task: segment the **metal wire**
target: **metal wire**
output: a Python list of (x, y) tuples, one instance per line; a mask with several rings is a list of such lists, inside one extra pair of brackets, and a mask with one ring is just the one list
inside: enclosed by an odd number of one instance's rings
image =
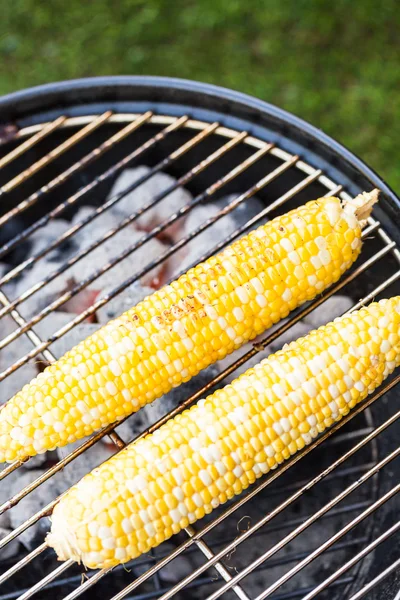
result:
[[(54, 131), (72, 126), (83, 127), (2, 187), (3, 194), (35, 174), (105, 123), (128, 123), (123, 128), (0, 218), (0, 225), (23, 212), (56, 187), (84, 168), (141, 126), (151, 123), (164, 127), (146, 142), (109, 168), (1, 248), (0, 257), (81, 200), (100, 183), (109, 179), (157, 145), (167, 136), (182, 128), (195, 132), (194, 136), (152, 167), (146, 175), (124, 190), (93, 210), (93, 214), (71, 227), (56, 241), (21, 263), (0, 279), (0, 285), (9, 282), (49, 253), (154, 175), (164, 169), (212, 135), (228, 140), (194, 167), (179, 177), (177, 181), (93, 243), (13, 300), (0, 290), (0, 317), (10, 314), (18, 328), (0, 341), (0, 349), (25, 334), (33, 345), (32, 350), (0, 374), (0, 381), (40, 353), (49, 364), (56, 359), (49, 347), (63, 335), (103, 306), (132, 283), (149, 272), (289, 169), (294, 168), (306, 176), (255, 216), (206, 253), (200, 260), (205, 259), (221, 249), (313, 183), (318, 182), (328, 190), (327, 194), (339, 194), (346, 200), (349, 196), (321, 171), (313, 168), (299, 158), (243, 132), (237, 132), (212, 124), (192, 120), (187, 116), (176, 118), (154, 115), (150, 112), (139, 115), (114, 115), (109, 111), (99, 116), (70, 119), (63, 116), (52, 122), (29, 128), (26, 132), (31, 136), (0, 160), (0, 167), (15, 160)], [(181, 589), (206, 581), (199, 576), (213, 566), (224, 582), (209, 598), (217, 598), (229, 589), (243, 600), (251, 598), (240, 584), (243, 578), (264, 566), (264, 562), (311, 524), (322, 518), (346, 512), (364, 510), (350, 522), (357, 523), (363, 518), (372, 514), (398, 487), (370, 505), (360, 502), (330, 510), (341, 500), (373, 476), (400, 452), (396, 450), (379, 462), (340, 470), (357, 477), (356, 481), (323, 507), (305, 519), (286, 519), (283, 523), (271, 524), (269, 530), (292, 529), (288, 535), (235, 576), (231, 575), (222, 561), (229, 552), (254, 535), (305, 493), (324, 479), (337, 476), (336, 469), (357, 452), (370, 444), (399, 418), (400, 410), (375, 429), (362, 428), (345, 436), (346, 441), (356, 442), (340, 457), (310, 480), (272, 490), (272, 495), (282, 493), (286, 498), (273, 510), (232, 541), (222, 538), (217, 544), (223, 548), (216, 553), (203, 538), (314, 449), (325, 442), (345, 424), (360, 414), (400, 381), (398, 375), (337, 424), (256, 486), (246, 495), (233, 502), (216, 518), (197, 532), (192, 526), (186, 530), (188, 539), (114, 596), (112, 600), (120, 600), (157, 574), (160, 569), (184, 552), (197, 548), (207, 561), (167, 591), (158, 584), (158, 592), (164, 600), (172, 597)], [(35, 325), (124, 258), (173, 224), (197, 205), (209, 199), (256, 163), (262, 160), (268, 153), (279, 159), (281, 164), (238, 196), (212, 218), (206, 220), (189, 235), (174, 244), (156, 260), (118, 286), (53, 334), (49, 340), (42, 340), (34, 329)], [(255, 152), (211, 185), (190, 203), (172, 215), (132, 245), (39, 313), (26, 320), (16, 308), (62, 273), (151, 208), (177, 188), (184, 185), (240, 144), (255, 148)], [(194, 402), (334, 294), (390, 254), (400, 263), (400, 253), (392, 239), (375, 219), (371, 217), (362, 237), (367, 238), (373, 233), (381, 240), (382, 247), (318, 299), (295, 314), (289, 321), (267, 336), (253, 348), (171, 412), (137, 437), (139, 439)], [(111, 435), (117, 449), (123, 448), (126, 444), (109, 426), (92, 437), (1, 506), (0, 514), (11, 508), (107, 434)], [(268, 562), (267, 567), (301, 561), (258, 596), (258, 600), (268, 596), (324, 551), (333, 551), (331, 545), (350, 529), (348, 525), (314, 551), (289, 554), (285, 559), (275, 559)], [(352, 577), (341, 577), (348, 568), (347, 563), (315, 588), (280, 594), (272, 598), (298, 597), (307, 592), (306, 600), (316, 596), (319, 590), (344, 585), (352, 581)], [(26, 600), (45, 588), (47, 584), (56, 585), (58, 576), (72, 566), (72, 561), (66, 561), (21, 595), (20, 600)], [(0, 550), (40, 519), (51, 514), (57, 498), (0, 541)], [(44, 552), (47, 547), (44, 542), (0, 576), (0, 585), (7, 581)], [(358, 543), (364, 547), (352, 558), (350, 566), (354, 565), (397, 530), (394, 526), (369, 544), (365, 537)], [(102, 570), (93, 575), (63, 599), (70, 600), (77, 598), (103, 578), (111, 570)], [(400, 268), (355, 305), (352, 310), (367, 302), (400, 278)], [(0, 472), (0, 481), (21, 466), (22, 462), (18, 461)], [(355, 544), (353, 540), (334, 547), (343, 547)], [(24, 136), (24, 131), (18, 133), (18, 140)], [(393, 565), (386, 570), (392, 572)]]

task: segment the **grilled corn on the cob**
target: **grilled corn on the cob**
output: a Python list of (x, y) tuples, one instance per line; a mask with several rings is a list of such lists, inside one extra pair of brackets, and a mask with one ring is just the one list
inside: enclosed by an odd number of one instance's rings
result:
[(51, 532), (46, 539), (62, 560), (71, 558), (91, 568), (109, 567), (126, 561), (148, 551), (245, 489), (258, 478), (299, 450), (335, 421), (339, 420), (378, 386), (400, 363), (400, 296), (370, 306), (333, 322), (290, 344), (245, 373), (233, 382), (169, 421), (154, 433), (131, 445), (85, 477), (64, 496), (54, 509)]
[(48, 367), (9, 401), (0, 412), (0, 462), (21, 459), (70, 443), (126, 416), (184, 382), (215, 361), (222, 358), (284, 317), (293, 309), (316, 295), (336, 281), (358, 256), (361, 246), (361, 227), (378, 196), (376, 191), (362, 194), (346, 204), (334, 196), (313, 201), (270, 222), (237, 241), (218, 255), (190, 270), (176, 281), (150, 296), (75, 347), (56, 363)]

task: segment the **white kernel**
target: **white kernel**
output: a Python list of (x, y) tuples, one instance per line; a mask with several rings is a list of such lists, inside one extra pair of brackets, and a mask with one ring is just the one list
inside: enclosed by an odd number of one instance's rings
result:
[(212, 442), (216, 442), (220, 437), (220, 436), (215, 426), (210, 425), (206, 427), (205, 432), (206, 434)]
[(267, 305), (267, 301), (265, 297), (263, 295), (259, 294), (256, 297), (256, 301), (258, 305), (262, 308), (266, 307)]
[(34, 439), (36, 440), (40, 440), (44, 438), (44, 432), (42, 430), (38, 429), (34, 431)]
[(379, 319), (378, 324), (379, 328), (383, 328), (381, 329), (388, 327), (389, 323), (389, 320), (387, 316), (384, 316)]
[(40, 454), (46, 452), (47, 450), (48, 449), (43, 446), (44, 442), (44, 440), (38, 440), (36, 438), (33, 442), (33, 447), (38, 454)]
[(241, 303), (244, 304), (248, 303), (250, 299), (249, 295), (247, 291), (243, 286), (239, 286), (236, 290), (237, 295)]
[(337, 346), (333, 346), (333, 345), (328, 347), (327, 351), (331, 356), (334, 360), (339, 360), (342, 356), (342, 354), (340, 350)]
[(140, 509), (139, 512), (139, 516), (143, 523), (146, 524), (150, 522), (150, 517), (146, 509)]
[(125, 401), (127, 402), (131, 402), (132, 400), (132, 396), (131, 392), (127, 389), (123, 389), (121, 393), (122, 393), (123, 396)]
[(236, 333), (234, 329), (235, 328), (229, 327), (226, 331), (227, 334), (230, 339), (233, 340), (236, 338)]
[(212, 320), (217, 320), (218, 318), (218, 314), (214, 307), (210, 305), (206, 305), (208, 306), (205, 306), (205, 311), (208, 317)]
[(119, 364), (116, 360), (111, 360), (108, 365), (113, 375), (117, 377), (121, 375), (122, 375), (122, 370)]
[(311, 262), (315, 269), (320, 269), (322, 265), (321, 261), (318, 255), (316, 256), (311, 257)]
[(188, 338), (182, 340), (183, 343), (186, 349), (189, 351), (193, 350), (194, 346), (193, 340), (187, 337)]
[(154, 525), (151, 523), (147, 523), (144, 528), (146, 532), (150, 537), (154, 537), (156, 535), (156, 531)]
[(348, 391), (347, 391), (343, 393), (343, 399), (347, 402), (345, 403), (349, 403), (352, 399), (351, 393)]
[(102, 544), (103, 548), (111, 550), (116, 548), (116, 540), (112, 537), (102, 540)]
[(257, 277), (255, 277), (250, 280), (250, 284), (252, 285), (254, 289), (258, 294), (263, 294), (261, 293), (265, 290), (264, 289), (260, 281)]
[(240, 459), (238, 455), (235, 451), (232, 451), (230, 454), (232, 459), (234, 460), (236, 464), (238, 464), (240, 463)]
[(289, 419), (285, 417), (282, 417), (280, 421), (281, 424), (284, 431), (285, 432), (289, 432), (291, 428), (291, 425)]
[(338, 388), (335, 383), (328, 386), (328, 392), (332, 398), (336, 398), (339, 397), (340, 393)]
[(292, 251), (288, 253), (288, 258), (290, 261), (291, 262), (296, 265), (300, 265), (301, 262), (300, 257), (297, 251)]
[(284, 390), (281, 384), (276, 383), (272, 385), (272, 390), (275, 395), (279, 398), (282, 398), (285, 394)]
[(195, 451), (199, 451), (202, 446), (201, 446), (200, 442), (197, 438), (193, 438), (189, 440), (189, 446)]
[(345, 360), (341, 358), (337, 361), (337, 364), (340, 368), (344, 374), (346, 374), (348, 373), (350, 368), (346, 360)]
[(123, 345), (125, 352), (129, 352), (134, 350), (135, 348), (135, 346), (132, 340), (129, 336), (125, 336), (121, 342), (122, 346)]
[(315, 427), (317, 423), (317, 420), (315, 415), (310, 415), (306, 417), (307, 421), (310, 425), (310, 426)]
[(218, 317), (217, 323), (221, 328), (222, 329), (226, 329), (228, 325), (228, 324), (225, 318), (223, 317)]
[(324, 265), (328, 265), (331, 263), (332, 259), (330, 254), (328, 250), (324, 249), (326, 250), (320, 250), (319, 255), (318, 255), (323, 266)]
[(306, 444), (310, 444), (312, 442), (312, 438), (310, 434), (308, 433), (302, 433), (301, 435)]
[(184, 494), (181, 488), (177, 486), (172, 491), (172, 493), (178, 501), (183, 501), (184, 499)]
[(258, 464), (254, 464), (252, 468), (252, 470), (257, 478), (258, 477), (262, 474), (262, 473), (261, 469)]
[(178, 449), (171, 451), (171, 457), (177, 465), (182, 464), (183, 458), (182, 452)]
[(292, 298), (292, 293), (290, 289), (288, 288), (287, 288), (282, 295), (282, 299), (286, 302), (290, 301)]
[(212, 479), (210, 475), (207, 470), (202, 469), (199, 473), (199, 476), (201, 480), (205, 486), (208, 486), (212, 484)]
[(239, 307), (235, 307), (233, 310), (233, 314), (235, 318), (238, 322), (242, 322), (244, 319), (244, 314), (243, 310)]
[(314, 398), (318, 396), (318, 391), (315, 385), (312, 381), (305, 381), (302, 385), (302, 387), (305, 392), (310, 398)]
[(194, 503), (195, 503), (197, 507), (201, 507), (203, 506), (203, 502), (202, 498), (199, 493), (195, 493), (192, 498)]
[(53, 428), (54, 426), (54, 430), (59, 433), (60, 432), (65, 430), (65, 425), (61, 422), (57, 421), (59, 422), (55, 422)]
[(388, 340), (383, 340), (380, 347), (380, 352), (385, 354), (389, 352), (392, 346)]
[(123, 530), (126, 535), (127, 533), (127, 535), (133, 532), (134, 529), (129, 519), (128, 518), (124, 518), (121, 524)]
[(99, 552), (89, 552), (83, 554), (82, 559), (83, 560), (85, 564), (91, 565), (95, 565), (100, 563), (103, 561), (103, 557), (101, 553)]
[(233, 469), (233, 474), (238, 478), (242, 476), (244, 472), (242, 466), (238, 465)]
[(149, 334), (146, 328), (142, 326), (138, 326), (136, 330), (137, 334), (142, 338), (142, 340), (149, 338)]
[(224, 259), (221, 264), (223, 268), (224, 268), (227, 273), (230, 273), (233, 269), (234, 271), (234, 267), (231, 262), (227, 259)]
[(345, 375), (343, 378), (343, 380), (346, 385), (348, 389), (352, 389), (354, 385), (354, 381), (349, 375)]
[(317, 284), (318, 280), (316, 276), (317, 275), (311, 275), (307, 277), (309, 285), (313, 287), (314, 286)]
[(178, 334), (181, 339), (183, 339), (187, 338), (187, 333), (185, 328), (181, 321), (178, 321), (178, 320), (174, 322), (172, 326), (173, 330)]
[(48, 412), (43, 414), (42, 417), (43, 423), (48, 426), (54, 425), (53, 424), (55, 419), (54, 418), (50, 411)]
[(281, 436), (283, 433), (283, 429), (281, 424), (279, 423), (281, 422), (274, 422), (272, 426), (274, 430), (277, 434), (279, 436)]
[(167, 354), (164, 350), (158, 350), (157, 352), (157, 356), (164, 365), (168, 365), (170, 362), (170, 360)]
[(288, 252), (294, 251), (294, 247), (292, 242), (288, 239), (286, 238), (284, 238), (280, 240), (280, 244), (282, 247), (282, 248)]
[(182, 359), (175, 359), (173, 362), (173, 366), (176, 372), (179, 373), (180, 373), (183, 368), (183, 364), (181, 360)]
[(189, 376), (189, 372), (188, 369), (182, 369), (181, 374), (182, 378), (185, 378)]
[(295, 356), (291, 356), (288, 360), (289, 364), (294, 368), (300, 368), (302, 367), (302, 363), (299, 358)]
[(317, 236), (314, 240), (317, 246), (320, 250), (324, 250), (326, 247), (327, 243), (325, 238), (321, 236)]
[(182, 517), (186, 517), (188, 514), (188, 510), (186, 506), (183, 502), (180, 502), (177, 508), (177, 509), (180, 513)]
[(301, 384), (305, 383), (307, 380), (305, 375), (302, 369), (301, 368), (297, 368), (299, 369), (295, 369), (292, 373), (292, 376), (296, 378), (300, 383)]
[[(335, 401), (333, 399), (328, 405), (332, 412), (333, 413), (336, 413), (338, 409), (338, 407)], [(333, 418), (333, 414), (332, 415)]]
[(108, 381), (107, 383), (106, 381), (105, 387), (108, 393), (113, 396), (118, 394), (118, 390), (116, 386), (113, 382)]
[(357, 391), (362, 392), (365, 390), (365, 386), (364, 385), (361, 381), (357, 381), (354, 385), (354, 387)]
[(211, 504), (213, 508), (217, 508), (219, 505), (219, 499), (217, 498), (212, 498), (211, 500)]
[(171, 472), (171, 473), (175, 480), (178, 486), (182, 486), (184, 482), (184, 479), (181, 472), (179, 468), (173, 468)]
[(82, 415), (82, 422), (87, 425), (89, 425), (94, 420), (91, 414), (89, 412)]
[(98, 537), (103, 540), (108, 538), (113, 536), (110, 528), (106, 526), (100, 526), (97, 533)]
[(115, 558), (120, 561), (122, 561), (126, 559), (127, 557), (127, 553), (125, 549), (120, 547), (115, 549)]
[(268, 457), (272, 458), (275, 454), (275, 451), (271, 444), (265, 447), (265, 453), (266, 453)]
[(214, 463), (213, 458), (208, 448), (201, 448), (199, 451), (200, 454), (205, 461), (209, 464)]
[(302, 266), (296, 266), (294, 270), (294, 275), (297, 280), (301, 280), (305, 278), (305, 272)]
[(216, 462), (215, 461), (215, 466), (220, 476), (224, 476), (226, 474), (227, 470), (226, 466), (220, 461)]

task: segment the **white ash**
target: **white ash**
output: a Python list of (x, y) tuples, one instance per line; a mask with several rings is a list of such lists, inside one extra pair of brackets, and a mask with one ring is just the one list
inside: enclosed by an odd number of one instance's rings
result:
[(91, 219), (85, 226), (72, 236), (86, 240), (86, 246), (94, 242), (111, 230), (118, 227), (122, 220), (122, 216), (108, 210), (97, 216), (95, 216), (95, 207), (84, 205), (76, 212), (72, 219), (72, 226), (76, 226), (82, 221), (87, 218)]
[[(106, 444), (99, 441), (87, 449), (62, 469), (61, 474), (65, 481), (67, 486), (71, 486), (78, 482), (81, 478), (112, 456), (116, 452), (116, 448), (110, 441)], [(56, 450), (59, 460), (63, 459), (86, 442), (90, 438), (85, 438)]]
[[(33, 491), (24, 498), (15, 506), (9, 510), (10, 524), (12, 529), (17, 528), (30, 517), (45, 507), (48, 503), (56, 498), (69, 487), (67, 481), (62, 472), (56, 474)], [(32, 549), (38, 541), (42, 542), (44, 535), (48, 532), (49, 526), (48, 518), (43, 518), (19, 535), (18, 539), (28, 550)], [(17, 493), (37, 479), (44, 472), (41, 470), (33, 470), (29, 471), (21, 471), (17, 479), (11, 482), (9, 489), (10, 497)]]
[[(55, 219), (50, 221), (31, 235), (29, 239), (33, 245), (30, 255), (36, 254), (41, 252), (44, 250), (56, 240), (57, 240), (72, 226), (69, 222), (63, 219)], [(69, 256), (77, 247), (75, 236), (71, 236), (60, 244), (55, 248), (46, 254), (46, 261), (56, 263), (56, 262), (66, 260)]]
[[(228, 236), (234, 232), (254, 216), (260, 212), (262, 204), (257, 198), (250, 198), (241, 205), (237, 206), (234, 210), (215, 221), (214, 223), (193, 238), (172, 257), (169, 262), (169, 274), (175, 275), (187, 269), (192, 265), (202, 260), (203, 256), (216, 246), (217, 244), (226, 240)], [(191, 234), (201, 225), (205, 223), (208, 219), (212, 219), (217, 217), (222, 209), (226, 207), (237, 195), (223, 197), (216, 201), (197, 205), (191, 210), (186, 219), (182, 232), (181, 238), (185, 237)]]
[[(0, 405), (4, 403), (16, 393), (37, 374), (37, 369), (34, 361), (31, 361), (21, 367), (5, 378), (0, 385)], [(24, 334), (0, 350), (0, 373), (12, 365), (28, 352), (32, 350), (33, 345)], [(0, 319), (0, 338), (3, 339), (12, 333), (18, 327), (10, 316), (6, 315)]]
[[(158, 173), (129, 193), (112, 207), (111, 211), (124, 217), (129, 216), (150, 203), (176, 183), (176, 179), (164, 173)], [(183, 207), (192, 201), (192, 196), (188, 190), (178, 187), (154, 206), (145, 212), (134, 222), (136, 228), (149, 231), (169, 218)], [(136, 168), (124, 170), (115, 182), (109, 196), (111, 198), (123, 191), (150, 172), (150, 168), (146, 166), (140, 166)], [(179, 235), (182, 219), (179, 219), (175, 224), (168, 228), (167, 234), (170, 239), (175, 240)]]
[[(1, 549), (0, 554), (1, 560), (4, 561), (8, 560), (14, 557), (19, 554), (20, 544), (17, 538), (13, 540), (14, 541), (9, 542), (6, 546)], [(0, 527), (0, 541), (12, 532), (12, 530)]]
[[(241, 202), (229, 214), (234, 218), (237, 229), (245, 225), (252, 219), (260, 214), (267, 207), (260, 199), (255, 196), (253, 196)], [(220, 209), (224, 208), (240, 197), (240, 194), (231, 194), (222, 197), (212, 202)], [(264, 216), (252, 226), (256, 228), (268, 222), (268, 217)]]
[[(51, 344), (50, 349), (57, 359), (59, 358), (80, 342), (94, 333), (101, 325), (97, 323), (92, 323), (82, 322), (75, 326), (69, 331), (57, 340)], [(56, 311), (48, 316), (35, 326), (35, 329), (43, 341), (47, 341), (60, 329), (69, 323), (74, 320), (74, 315), (66, 312)]]
[[(135, 306), (146, 297), (154, 293), (154, 289), (149, 287), (143, 286), (139, 283), (135, 282), (116, 296), (105, 305), (100, 308), (96, 313), (97, 317), (100, 322), (105, 324), (110, 320), (119, 316), (131, 308)], [(109, 287), (102, 290), (100, 296), (105, 297), (114, 287)]]
[[(77, 281), (83, 280), (91, 276), (93, 272), (105, 266), (118, 256), (122, 251), (135, 244), (140, 242), (145, 235), (145, 232), (140, 232), (132, 228), (125, 228), (103, 243), (91, 252), (87, 260), (80, 261), (68, 270), (69, 277), (73, 277)], [(159, 240), (152, 238), (133, 252), (127, 257), (113, 266), (113, 267), (90, 283), (90, 287), (96, 290), (100, 290), (107, 286), (113, 285), (115, 287), (124, 281), (130, 276), (143, 270), (150, 263), (157, 259), (166, 249), (164, 245)], [(151, 273), (143, 278), (143, 282), (148, 282), (162, 269), (162, 265), (155, 268)], [(82, 246), (85, 247), (89, 245), (87, 242)]]
[(318, 307), (305, 317), (304, 321), (309, 324), (314, 329), (318, 328), (333, 320), (349, 310), (355, 303), (349, 297), (337, 294), (339, 295), (334, 295), (329, 298)]

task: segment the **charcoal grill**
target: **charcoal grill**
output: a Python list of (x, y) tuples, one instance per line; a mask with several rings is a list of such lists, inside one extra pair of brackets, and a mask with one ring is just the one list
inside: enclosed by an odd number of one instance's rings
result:
[[(0, 317), (10, 314), (16, 329), (0, 341), (2, 352), (19, 336), (26, 336), (33, 348), (1, 372), (0, 382), (19, 369), (23, 386), (25, 365), (32, 360), (48, 364), (57, 359), (51, 345), (138, 279), (220, 219), (256, 193), (266, 208), (214, 248), (204, 248), (205, 259), (269, 215), (276, 215), (317, 196), (339, 194), (344, 200), (365, 189), (380, 188), (382, 198), (364, 232), (365, 245), (361, 258), (336, 286), (291, 316), (290, 320), (264, 339), (153, 427), (150, 431), (200, 397), (332, 295), (343, 290), (354, 299), (354, 309), (375, 298), (400, 293), (400, 202), (387, 185), (360, 160), (320, 131), (273, 106), (235, 92), (192, 82), (158, 78), (121, 77), (81, 80), (39, 87), (0, 98), (0, 225), (7, 238), (0, 249), (0, 257), (10, 262), (10, 270), (0, 278)], [(215, 598), (265, 599), (320, 598), (357, 600), (363, 598), (394, 599), (400, 586), (399, 484), (396, 472), (400, 450), (395, 387), (400, 378), (398, 373), (382, 388), (312, 444), (250, 489), (175, 539), (173, 548), (163, 546), (125, 568), (87, 573), (69, 561), (58, 565), (44, 543), (11, 561), (1, 563), (1, 549), (39, 520), (48, 520), (57, 498), (0, 541), (0, 600), (36, 598), (90, 599)], [(50, 279), (46, 276), (18, 298), (9, 298), (3, 288), (55, 248), (73, 238), (79, 230), (146, 181), (147, 175), (120, 194), (104, 201), (117, 175), (126, 167), (141, 164), (151, 166), (150, 175), (162, 171), (171, 174), (196, 197), (194, 202), (146, 235), (142, 241), (125, 248), (109, 264), (93, 265), (93, 273), (39, 313), (24, 316), (24, 301), (35, 293), (43, 293)], [(35, 326), (127, 255), (133, 258), (135, 250), (199, 204), (223, 193), (234, 193), (234, 200), (214, 217), (200, 223), (194, 232), (172, 245), (168, 251), (94, 303), (46, 339), (41, 338)], [(70, 218), (82, 203), (93, 205), (94, 214), (71, 227), (62, 237), (35, 255), (29, 253), (29, 236), (57, 217)], [(2, 514), (107, 434), (118, 451), (128, 443), (109, 426), (49, 468), (47, 472), (0, 507)], [(186, 555), (197, 555), (196, 567), (168, 586), (161, 576), (169, 562), (179, 574), (179, 561)], [(90, 261), (90, 251), (66, 258), (62, 271), (79, 261)], [(17, 462), (0, 472), (0, 486), (7, 486), (7, 476), (22, 465)], [(147, 207), (133, 213), (121, 227), (138, 218)], [(151, 200), (155, 206), (172, 188)], [(93, 239), (90, 248), (95, 249), (103, 240)]]

